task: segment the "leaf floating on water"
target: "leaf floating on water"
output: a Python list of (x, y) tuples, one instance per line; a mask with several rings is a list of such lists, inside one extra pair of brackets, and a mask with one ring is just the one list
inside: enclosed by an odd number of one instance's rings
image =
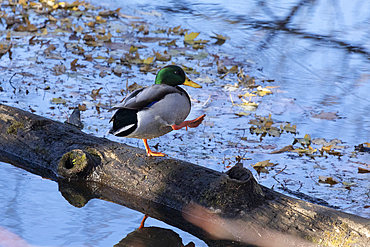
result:
[(297, 126), (296, 125), (292, 125), (292, 127), (290, 123), (288, 123), (288, 125), (287, 123), (284, 127), (282, 123), (280, 126), (280, 129), (287, 132), (287, 133), (291, 133), (295, 134), (297, 133), (296, 130)]
[(130, 53), (134, 53), (134, 52), (138, 51), (139, 48), (135, 46), (131, 46), (129, 50)]
[(162, 46), (176, 46), (176, 40), (173, 40), (169, 42), (159, 42), (159, 45)]
[(193, 68), (182, 65), (182, 69), (183, 69), (185, 73), (190, 74), (201, 74), (198, 72), (194, 69)]
[(59, 97), (60, 98), (54, 98), (50, 101), (53, 103), (58, 104), (66, 104), (66, 100)]
[(258, 162), (257, 163), (253, 165), (252, 163), (251, 165), (257, 172), (258, 174), (263, 173), (269, 173), (267, 169), (265, 168), (270, 167), (272, 167), (278, 165), (274, 163), (269, 162), (271, 161), (270, 160), (267, 160)]
[(187, 43), (190, 42), (190, 43), (194, 41), (195, 37), (196, 39), (200, 33), (201, 32), (192, 32), (190, 33), (186, 32), (184, 37), (184, 41)]
[(143, 64), (147, 64), (148, 65), (152, 63), (155, 57), (149, 57), (143, 60)]
[(313, 118), (317, 118), (325, 120), (331, 120), (331, 121), (339, 118), (337, 114), (337, 112), (326, 112), (322, 111), (318, 114), (312, 115)]
[(332, 185), (338, 184), (340, 182), (334, 178), (326, 176), (319, 176), (319, 183), (324, 183)]
[(71, 63), (70, 66), (71, 64), (71, 70), (73, 71), (77, 71), (76, 68), (83, 68), (87, 67), (85, 65), (77, 64), (78, 59), (74, 59)]
[(370, 152), (370, 146), (369, 148), (367, 144), (363, 145), (365, 144), (360, 144), (357, 146), (355, 146), (355, 151), (362, 152)]
[(294, 138), (293, 145), (297, 143), (299, 143), (303, 146), (307, 146), (311, 144), (311, 136), (308, 134), (307, 134), (303, 137), (305, 138)]
[(257, 95), (259, 96), (263, 96), (267, 95), (272, 94), (272, 91), (266, 88), (262, 88), (262, 86), (258, 86), (257, 89)]
[(254, 86), (255, 84), (255, 78), (253, 77), (248, 76), (250, 75), (244, 75), (243, 69), (241, 68), (238, 73), (237, 75), (239, 84), (240, 86), (249, 87)]
[(358, 167), (358, 173), (370, 173), (370, 169), (362, 168), (363, 167)]
[(263, 161), (257, 162), (257, 163), (253, 165), (253, 164), (251, 165), (255, 168), (256, 167), (272, 167), (278, 165), (275, 163), (271, 163), (270, 160), (265, 160)]
[(226, 40), (230, 39), (229, 37), (214, 33), (215, 35), (216, 36), (211, 36), (211, 38), (214, 38), (218, 40), (214, 43), (217, 45), (221, 45), (224, 44)]
[(245, 98), (250, 97), (255, 97), (258, 95), (251, 93), (248, 92), (243, 95), (240, 95)]
[(162, 54), (158, 53), (160, 52), (155, 52), (153, 49), (153, 51), (155, 55), (156, 61), (170, 61), (171, 59), (171, 55), (168, 54), (167, 51), (163, 51), (165, 52)]
[(67, 68), (62, 64), (63, 65), (55, 65), (53, 68), (53, 74), (58, 76), (59, 75), (64, 74), (66, 72)]
[(221, 60), (217, 60), (217, 69), (218, 73), (224, 74), (225, 73), (228, 71), (226, 67), (224, 66), (222, 61)]
[(204, 74), (202, 75), (196, 79), (194, 80), (197, 81), (198, 81), (205, 84), (209, 84), (215, 82), (206, 74)]
[(167, 32), (168, 34), (183, 35), (184, 35), (185, 32), (189, 30), (187, 29), (183, 29), (182, 30), (181, 25), (178, 26), (173, 28), (169, 28)]
[(237, 73), (238, 71), (238, 67), (239, 66), (235, 65), (233, 66), (224, 74), (220, 76), (220, 79), (222, 79), (227, 75), (231, 73)]
[(287, 145), (289, 146), (286, 146), (282, 148), (279, 150), (274, 151), (269, 154), (277, 154), (290, 151), (293, 151), (294, 149), (292, 145)]
[(139, 85), (135, 82), (136, 83), (134, 83), (127, 87), (127, 89), (129, 92), (136, 91), (134, 90), (139, 89), (143, 87)]
[(300, 155), (307, 154), (305, 155), (310, 155), (318, 151), (316, 150), (318, 149), (314, 149), (310, 146), (309, 145), (307, 149), (303, 148), (297, 148), (291, 151), (294, 152), (295, 152)]
[(243, 116), (248, 116), (252, 113), (243, 112), (239, 112), (234, 115), (236, 115), (240, 117)]

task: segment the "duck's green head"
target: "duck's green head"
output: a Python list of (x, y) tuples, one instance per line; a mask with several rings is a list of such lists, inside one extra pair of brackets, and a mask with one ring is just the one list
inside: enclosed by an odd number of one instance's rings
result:
[(170, 65), (165, 67), (164, 67), (158, 72), (155, 80), (155, 84), (165, 84), (173, 86), (184, 85), (190, 86), (196, 88), (202, 88), (202, 86), (192, 81), (186, 76), (184, 71), (178, 66), (174, 65)]

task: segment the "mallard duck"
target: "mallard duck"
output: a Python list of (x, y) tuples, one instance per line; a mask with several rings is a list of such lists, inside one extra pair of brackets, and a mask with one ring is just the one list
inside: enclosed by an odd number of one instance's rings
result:
[(166, 134), (174, 130), (178, 130), (185, 127), (195, 128), (204, 120), (205, 114), (193, 120), (188, 121), (184, 121), (190, 112), (191, 106), (189, 95), (178, 85), (185, 85), (197, 88), (201, 88), (201, 86), (190, 80), (186, 77), (185, 72), (178, 66), (174, 65), (170, 65), (163, 68), (157, 73), (154, 85), (136, 90), (126, 97), (123, 102), (113, 107), (110, 111), (116, 110), (110, 121), (113, 121), (113, 126), (108, 132), (114, 135), (120, 137), (137, 138), (142, 139), (148, 156), (165, 156), (165, 153), (151, 151), (148, 145), (147, 139), (155, 138)]

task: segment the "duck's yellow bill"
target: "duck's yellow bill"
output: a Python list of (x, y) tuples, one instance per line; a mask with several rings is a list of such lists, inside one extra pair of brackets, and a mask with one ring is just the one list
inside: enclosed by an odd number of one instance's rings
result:
[(184, 85), (196, 88), (202, 88), (202, 86), (192, 81), (187, 77), (186, 76), (185, 82), (182, 84)]

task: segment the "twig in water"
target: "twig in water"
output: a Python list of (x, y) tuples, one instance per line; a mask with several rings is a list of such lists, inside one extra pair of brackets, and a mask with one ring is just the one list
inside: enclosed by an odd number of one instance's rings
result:
[(12, 89), (16, 89), (12, 84), (11, 79), (12, 81), (12, 78), (18, 73), (14, 73), (9, 80), (10, 85), (14, 88)]

